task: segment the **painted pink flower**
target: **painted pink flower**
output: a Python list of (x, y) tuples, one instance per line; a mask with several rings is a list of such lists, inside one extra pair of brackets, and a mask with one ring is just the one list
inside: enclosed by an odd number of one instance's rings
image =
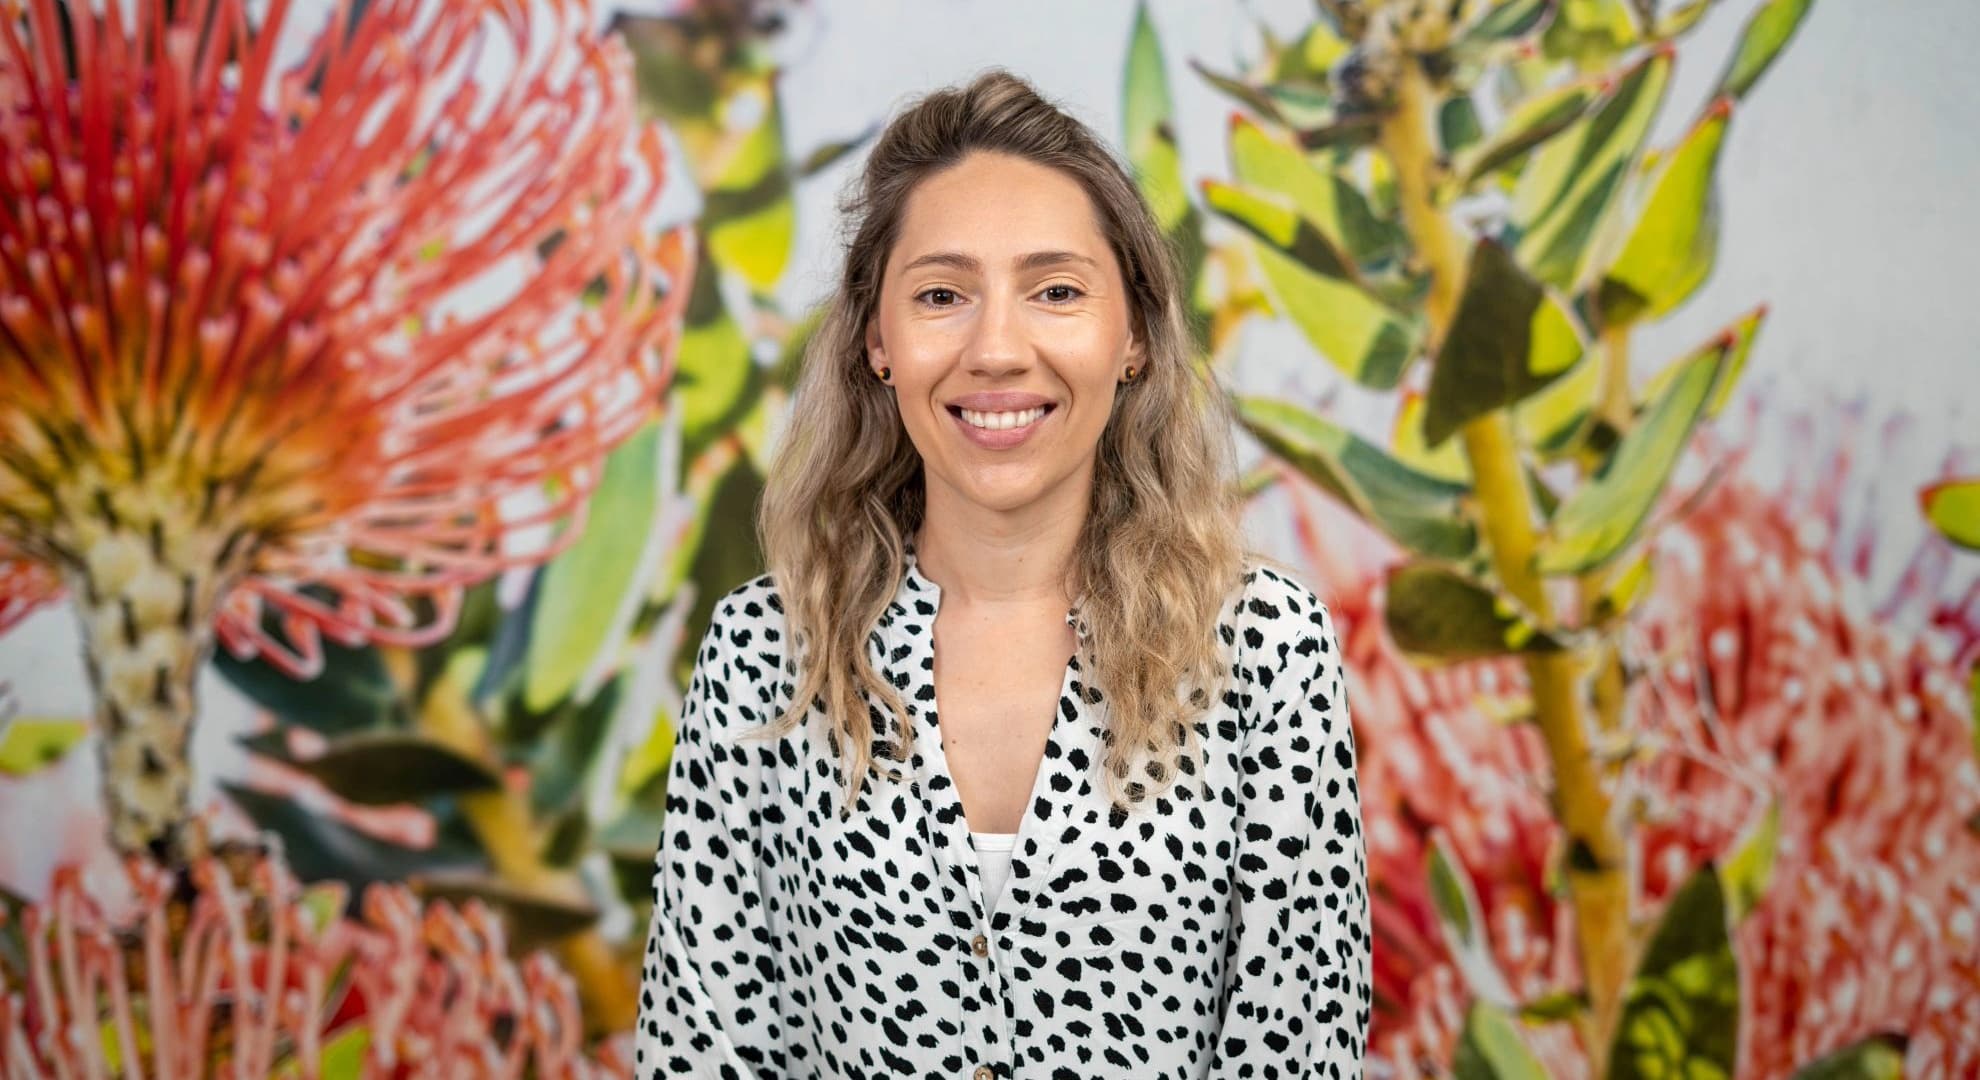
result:
[[(464, 586), (513, 566), (537, 564), (576, 538), (603, 454), (646, 420), (667, 377), (691, 259), (690, 232), (648, 228), (668, 173), (658, 129), (639, 122), (624, 43), (596, 36), (580, 0), (366, 4), (336, 3), (293, 63), (277, 57), (290, 6), (276, 3), (254, 27), (245, 3), (68, 5), (75, 65), (69, 70), (55, 4), (42, 0), (0, 25), (0, 292), (0, 626), (49, 597), (55, 576), (78, 608), (98, 710), (112, 834), (120, 849), (171, 848), (186, 819), (194, 676), (217, 639), (240, 658), (260, 655), (300, 679), (321, 669), (321, 640), (428, 645), (452, 628)], [(514, 52), (515, 68), (492, 80), (474, 71), (486, 50)]]
[[(1625, 713), (1643, 748), (1624, 772), (1623, 798), (1642, 815), (1630, 838), (1637, 910), (1651, 915), (1706, 858), (1724, 859), (1777, 803), (1778, 836), (1769, 888), (1733, 935), (1741, 976), (1739, 1076), (1776, 1077), (1873, 1035), (1905, 1036), (1905, 1075), (1966, 1076), (1980, 1066), (1980, 837), (1980, 773), (1974, 761), (1965, 677), (1980, 649), (1980, 588), (1955, 585), (1949, 547), (1916, 521), (1879, 518), (1839, 494), (1858, 489), (1880, 446), (1858, 432), (1855, 414), (1829, 411), (1765, 417), (1756, 403), (1701, 435), (1689, 452), (1686, 475), (1725, 474), (1654, 540), (1655, 588), (1632, 617), (1627, 650), (1636, 668)], [(1561, 835), (1544, 801), (1547, 761), (1531, 725), (1496, 720), (1489, 703), (1523, 691), (1524, 672), (1505, 661), (1421, 670), (1398, 654), (1381, 625), (1382, 567), (1400, 556), (1336, 507), (1301, 495), (1302, 543), (1342, 624), (1354, 699), (1374, 902), (1378, 999), (1371, 1050), (1382, 1067), (1406, 1074), (1447, 1071), (1466, 1008), (1482, 987), (1440, 933), (1424, 875), (1430, 844), (1441, 836), (1477, 893), (1498, 975), (1518, 1004), (1579, 987), (1570, 910), (1545, 889), (1544, 870)], [(1556, 1077), (1590, 1076), (1589, 1053), (1566, 1023), (1527, 1026), (1528, 1045)], [(1760, 432), (1786, 432), (1779, 456), (1796, 464), (1788, 482), (1769, 479), (1751, 456)], [(1879, 592), (1872, 585), (1878, 545), (1906, 545), (1896, 585)], [(1670, 491), (1665, 512), (1677, 514), (1697, 485)]]
[(229, 864), (203, 857), (187, 867), (190, 897), (180, 896), (173, 873), (134, 859), (128, 865), (137, 911), (128, 925), (109, 921), (74, 871), (59, 872), (49, 901), (24, 910), (27, 971), (0, 970), (0, 1060), (9, 1076), (168, 1078), (214, 1075), (272, 1076), (291, 1066), (301, 1077), (317, 1077), (331, 1059), (366, 1078), (438, 1074), (482, 1078), (619, 1076), (631, 1067), (621, 1039), (586, 1053), (572, 980), (540, 953), (512, 962), (499, 922), (480, 903), (423, 905), (401, 885), (372, 884), (362, 898), (362, 919), (345, 918), (341, 883), (302, 890), (276, 857), (241, 856)]

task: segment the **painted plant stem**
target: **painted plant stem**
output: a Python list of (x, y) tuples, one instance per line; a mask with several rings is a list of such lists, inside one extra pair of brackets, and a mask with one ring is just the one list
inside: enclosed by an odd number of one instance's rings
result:
[[(1532, 688), (1534, 718), (1543, 735), (1555, 778), (1551, 799), (1567, 838), (1564, 873), (1574, 910), (1583, 977), (1594, 1015), (1586, 1029), (1592, 1058), (1599, 1061), (1613, 1029), (1620, 995), (1631, 967), (1624, 841), (1611, 817), (1611, 799), (1601, 783), (1590, 751), (1588, 730), (1578, 688), (1575, 652), (1526, 654), (1523, 660)], [(1462, 291), (1465, 257), (1463, 242), (1430, 195), (1437, 163), (1429, 122), (1434, 101), (1426, 76), (1414, 61), (1401, 64), (1394, 105), (1381, 122), (1379, 142), (1394, 167), (1398, 197), (1407, 230), (1433, 278), (1427, 307), (1431, 352), (1449, 327)], [(1476, 483), (1475, 509), (1496, 571), (1504, 587), (1544, 624), (1554, 621), (1552, 606), (1532, 562), (1537, 543), (1536, 510), (1524, 478), (1510, 416), (1500, 408), (1465, 425), (1459, 434)]]

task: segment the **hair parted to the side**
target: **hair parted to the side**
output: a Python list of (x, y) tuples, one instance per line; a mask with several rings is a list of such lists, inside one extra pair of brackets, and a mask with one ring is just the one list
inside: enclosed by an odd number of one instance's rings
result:
[(849, 813), (872, 766), (876, 718), (860, 691), (885, 704), (901, 733), (890, 755), (897, 764), (912, 761), (912, 734), (900, 696), (868, 661), (868, 642), (905, 572), (905, 547), (925, 513), (922, 465), (890, 390), (869, 368), (863, 339), (910, 193), (923, 181), (978, 151), (1008, 154), (1060, 170), (1084, 186), (1122, 273), (1146, 355), (1142, 370), (1117, 393), (1096, 457), (1092, 504), (1068, 570), (1067, 595), (1080, 598), (1091, 638), (1081, 660), (1085, 682), (1110, 703), (1104, 781), (1117, 808), (1150, 798), (1184, 773), (1196, 773), (1195, 718), (1221, 696), (1228, 672), (1219, 655), (1216, 623), (1227, 596), (1241, 582), (1245, 558), (1229, 408), (1191, 340), (1177, 258), (1130, 174), (1091, 129), (1042, 98), (1029, 82), (1001, 69), (989, 69), (964, 86), (935, 90), (912, 103), (880, 133), (852, 190), (839, 201), (849, 232), (842, 274), (805, 349), (791, 409), (769, 472), (756, 523), (770, 574), (785, 611), (790, 654), (800, 658), (790, 708), (751, 735), (771, 738), (790, 730), (822, 699), (843, 769)]

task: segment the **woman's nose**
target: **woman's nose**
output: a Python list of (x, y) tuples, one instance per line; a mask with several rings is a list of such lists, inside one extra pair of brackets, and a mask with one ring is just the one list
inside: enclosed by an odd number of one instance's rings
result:
[(972, 325), (964, 359), (973, 366), (1001, 367), (1023, 362), (1029, 351), (1021, 300), (994, 290), (982, 300)]

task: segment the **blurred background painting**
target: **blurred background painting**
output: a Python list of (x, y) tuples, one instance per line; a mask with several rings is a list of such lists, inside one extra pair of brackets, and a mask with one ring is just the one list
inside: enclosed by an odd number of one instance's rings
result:
[(1372, 883), (1377, 985), (1370, 1077), (1955, 1077), (1980, 1075), (1980, 516), (1980, 312), (1955, 261), (1980, 245), (1971, 5), (1820, 0), (1275, 0), (1271, 3), (319, 2), (29, 0), (0, 8), (0, 1076), (171, 1076), (624, 1075), (679, 695), (716, 597), (761, 570), (751, 516), (816, 304), (837, 271), (835, 199), (894, 107), (991, 64), (1012, 68), (1115, 141), (1184, 259), (1202, 362), (1237, 404), (1251, 542), (1299, 566), (1337, 614), (1347, 651)]

